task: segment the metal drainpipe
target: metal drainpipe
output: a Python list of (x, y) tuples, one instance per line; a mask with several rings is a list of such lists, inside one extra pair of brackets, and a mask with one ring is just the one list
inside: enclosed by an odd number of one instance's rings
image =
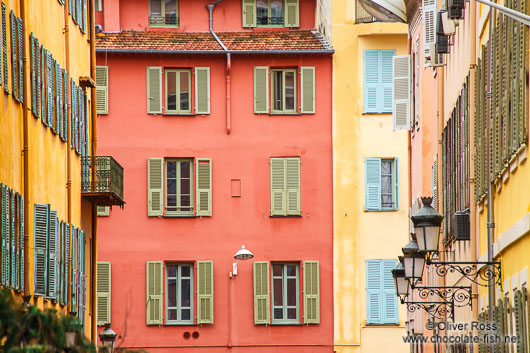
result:
[(213, 10), (215, 6), (223, 0), (218, 0), (213, 3), (206, 6), (209, 12), (209, 30), (212, 35), (221, 47), (226, 54), (226, 133), (230, 135), (231, 129), (231, 75), (231, 55), (227, 48), (218, 37), (213, 30)]
[[(95, 346), (97, 342), (97, 291), (97, 234), (97, 205), (92, 203), (92, 224), (91, 264), (91, 341)], [(90, 27), (90, 76), (95, 82), (96, 76), (95, 38), (95, 12), (94, 1), (89, 1)], [(92, 147), (91, 156), (97, 156), (97, 112), (96, 89), (95, 87), (91, 87), (91, 117)]]
[(24, 245), (23, 254), (26, 264), (24, 267), (23, 279), (24, 283), (24, 297), (29, 298), (29, 267), (27, 263), (29, 255), (29, 237), (28, 230), (29, 224), (28, 220), (29, 208), (29, 203), (28, 199), (29, 191), (29, 131), (27, 95), (27, 80), (26, 63), (27, 65), (25, 30), (26, 23), (25, 8), (25, 0), (19, 0), (20, 12), (22, 23), (23, 53), (23, 67), (20, 69), (24, 71), (22, 86), (23, 84), (23, 152), (23, 192), (24, 200), (23, 211), (26, 215), (24, 218), (24, 232), (23, 239)]

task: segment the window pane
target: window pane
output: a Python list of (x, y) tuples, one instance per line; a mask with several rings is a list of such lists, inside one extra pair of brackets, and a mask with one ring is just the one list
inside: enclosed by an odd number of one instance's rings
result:
[(153, 15), (160, 16), (162, 12), (161, 11), (161, 0), (150, 0), (150, 4), (149, 8), (150, 12), (150, 15)]
[(168, 293), (168, 307), (176, 307), (177, 303), (176, 296), (176, 280), (174, 279), (169, 279), (168, 282), (168, 289), (167, 287)]
[(385, 208), (393, 208), (393, 200), (392, 195), (382, 195), (382, 207)]
[(262, 25), (266, 25), (268, 22), (268, 1), (266, 0), (257, 0), (256, 4), (257, 12), (257, 24)]
[(167, 72), (166, 80), (166, 85), (167, 93), (166, 91), (167, 99), (167, 105), (166, 109), (169, 110), (176, 110), (176, 72)]
[(283, 319), (283, 308), (274, 308), (274, 319), (279, 320)]
[(283, 92), (282, 87), (282, 76), (283, 72), (279, 71), (275, 71), (274, 73), (273, 71), (273, 104), (274, 110), (283, 110), (282, 105)]
[(287, 313), (288, 319), (297, 319), (297, 309), (295, 308), (289, 308), (288, 310), (287, 308)]
[(285, 72), (285, 109), (288, 110), (294, 110), (295, 108), (295, 73), (293, 72)]
[(296, 276), (296, 267), (298, 266), (294, 265), (287, 265), (287, 276)]
[(181, 320), (190, 320), (191, 316), (191, 310), (189, 309), (183, 309), (181, 312)]
[(168, 320), (177, 320), (177, 310), (175, 309), (172, 309), (168, 310)]
[(180, 72), (180, 106), (179, 110), (184, 111), (186, 111), (190, 109), (190, 104), (189, 99), (190, 101), (189, 92), (189, 72), (185, 71), (181, 71), (183, 72)]
[(283, 265), (277, 264), (273, 265), (272, 266), (273, 276), (282, 276), (282, 273)]
[(167, 163), (166, 161), (167, 171), (167, 177), (170, 178), (175, 178), (176, 176), (176, 162), (168, 161)]
[(167, 266), (167, 276), (170, 277), (176, 277), (176, 275), (177, 267), (174, 265), (171, 265)]
[(167, 192), (168, 196), (171, 195), (175, 195), (176, 193), (176, 179), (169, 179), (168, 177), (167, 182)]
[[(180, 198), (181, 202), (181, 206), (191, 206), (190, 196), (188, 195), (182, 195)], [(188, 208), (187, 209), (188, 211)]]
[(297, 295), (296, 288), (296, 279), (292, 278), (294, 279), (288, 279), (287, 282), (287, 305), (290, 306), (296, 306), (296, 299)]
[(189, 178), (190, 176), (190, 164), (192, 164), (188, 161), (182, 161), (181, 160), (180, 165), (181, 178)]
[(190, 193), (190, 180), (188, 179), (184, 179), (182, 180), (181, 181), (181, 194), (189, 195)]
[(176, 0), (165, 0), (165, 24), (170, 24), (175, 25), (177, 24), (176, 19)]
[(381, 179), (381, 193), (384, 194), (392, 194), (392, 177), (390, 176), (382, 176)]
[(176, 196), (174, 195), (168, 195), (167, 198), (167, 204), (166, 206), (174, 207), (177, 206), (176, 203)]
[(274, 279), (274, 305), (277, 306), (282, 306), (283, 304), (283, 296), (282, 279), (280, 278), (276, 279)]
[(190, 272), (191, 267), (189, 266), (181, 266), (181, 276), (184, 277), (190, 277), (190, 274), (191, 270)]
[(283, 4), (283, 0), (270, 0), (271, 6), (271, 24), (283, 24), (283, 10), (282, 12)]
[(190, 296), (190, 279), (185, 279), (181, 280), (181, 306), (184, 307), (188, 307), (191, 305)]
[(391, 162), (389, 161), (383, 161), (385, 160), (381, 161), (381, 174), (391, 174)]

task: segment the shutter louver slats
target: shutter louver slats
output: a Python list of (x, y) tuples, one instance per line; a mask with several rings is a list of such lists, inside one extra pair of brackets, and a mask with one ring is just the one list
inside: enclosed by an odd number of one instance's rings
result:
[(108, 66), (96, 66), (96, 96), (97, 114), (108, 114)]
[(163, 266), (161, 261), (148, 261), (146, 265), (147, 287), (147, 296), (146, 325), (159, 325), (163, 323), (162, 304), (162, 300), (163, 286), (162, 282), (163, 276), (162, 272)]
[(319, 280), (319, 261), (304, 261), (303, 266), (304, 271), (303, 275), (304, 277), (303, 281), (304, 313), (304, 324), (320, 324), (320, 303)]
[(381, 84), (379, 95), (380, 105), (378, 111), (380, 113), (388, 113), (392, 112), (393, 106), (393, 58), (395, 55), (395, 50), (381, 50), (381, 59), (380, 68), (381, 72), (380, 74)]
[(24, 197), (21, 195), (19, 195), (19, 235), (20, 233), (19, 240), (20, 261), (19, 270), (19, 290), (24, 292), (24, 264), (25, 260), (24, 253)]
[(256, 325), (261, 324), (270, 324), (270, 303), (269, 280), (269, 262), (265, 261), (253, 262), (254, 302), (254, 322)]
[(63, 296), (64, 294), (64, 299), (65, 305), (68, 305), (68, 297), (69, 281), (70, 267), (71, 259), (70, 252), (71, 236), (70, 225), (69, 223), (65, 223), (65, 242), (66, 240), (65, 247), (65, 266), (64, 270), (65, 270), (64, 274), (65, 278)]
[(379, 110), (378, 98), (379, 94), (378, 89), (380, 78), (380, 50), (365, 50), (364, 55), (364, 113), (377, 113)]
[(213, 294), (213, 261), (198, 261), (197, 264), (198, 271), (197, 278), (198, 282), (197, 291), (197, 300), (198, 304), (197, 313), (198, 316), (197, 321), (198, 324), (213, 324), (214, 319), (213, 314), (213, 303), (214, 299)]
[(282, 216), (287, 214), (286, 209), (286, 194), (285, 196), (286, 182), (285, 168), (286, 160), (283, 158), (270, 158), (270, 167), (271, 203), (271, 216)]
[[(34, 116), (36, 115), (36, 85), (35, 78), (36, 80), (35, 55), (35, 40), (33, 32), (31, 32), (30, 37), (30, 58), (31, 62), (30, 66), (31, 74), (30, 72), (32, 98), (31, 103), (31, 110)], [(0, 84), (1, 82), (1, 77), (0, 79)]]
[(381, 210), (381, 160), (377, 158), (366, 158), (365, 163), (366, 183), (365, 200), (365, 204), (366, 210)]
[(147, 67), (147, 114), (162, 114), (162, 67)]
[(432, 206), (434, 209), (438, 209), (438, 161), (437, 154), (435, 154), (434, 160), (432, 168), (432, 198), (433, 196)]
[(254, 113), (269, 113), (269, 74), (267, 66), (254, 66)]
[(242, 19), (243, 27), (256, 27), (257, 20), (256, 11), (256, 0), (242, 0)]
[(63, 122), (63, 141), (68, 142), (69, 125), (68, 104), (68, 77), (66, 69), (64, 70), (63, 71), (63, 94), (64, 96), (63, 101), (64, 107)]
[(424, 64), (428, 64), (428, 60), (433, 60), (435, 53), (430, 53), (431, 43), (436, 43), (436, 35), (435, 31), (436, 27), (436, 13), (437, 9), (436, 0), (423, 0), (422, 8), (423, 14), (423, 32)]
[(55, 299), (57, 296), (57, 281), (59, 272), (58, 267), (58, 240), (59, 232), (58, 226), (57, 211), (50, 210), (50, 215), (48, 227), (49, 227), (48, 232), (49, 236), (48, 245), (48, 294), (47, 292), (48, 297)]
[(17, 61), (16, 30), (16, 22), (14, 12), (15, 11), (11, 10), (10, 15), (11, 42), (11, 59), (12, 65), (11, 69), (12, 73), (12, 85), (13, 85), (12, 89), (13, 97), (18, 100), (18, 80)]
[(403, 56), (393, 56), (393, 104), (392, 109), (394, 130), (410, 130), (410, 55)]
[(72, 226), (71, 233), (71, 279), (70, 283), (71, 303), (71, 308), (70, 313), (77, 313), (78, 301), (77, 283), (78, 275), (78, 255), (79, 257), (78, 250), (78, 229), (74, 226)]
[(301, 85), (301, 113), (315, 113), (315, 67), (300, 67)]
[(16, 251), (15, 225), (15, 195), (14, 191), (10, 189), (9, 194), (10, 216), (10, 238), (11, 242), (10, 261), (11, 270), (10, 283), (10, 288), (16, 288), (16, 261), (15, 257)]
[(366, 282), (367, 308), (367, 324), (380, 324), (383, 322), (381, 286), (381, 262), (377, 260), (366, 260), (366, 276), (367, 284)]
[(383, 284), (382, 283), (383, 295), (383, 314), (384, 324), (393, 323), (399, 323), (398, 312), (398, 307), (397, 298), (395, 292), (394, 282), (393, 277), (391, 272), (396, 264), (396, 260), (382, 260), (382, 271), (381, 276)]
[(40, 119), (41, 117), (41, 92), (40, 88), (41, 82), (41, 73), (40, 48), (39, 41), (36, 37), (35, 42), (35, 64), (36, 68), (35, 87), (36, 111), (36, 118)]
[(0, 229), (2, 237), (1, 242), (2, 240), (1, 259), (2, 257), (1, 266), (1, 285), (7, 286), (8, 281), (9, 259), (9, 247), (8, 243), (9, 239), (8, 220), (8, 207), (6, 199), (8, 188), (4, 184), (0, 184), (0, 194), (1, 214), (0, 212), (1, 220)]
[(60, 271), (59, 294), (59, 299), (60, 305), (65, 305), (64, 294), (65, 272), (65, 253), (66, 243), (65, 236), (66, 232), (65, 229), (66, 227), (65, 222), (61, 221), (60, 224), (61, 247), (60, 248)]
[(24, 55), (23, 50), (24, 49), (23, 42), (24, 41), (23, 34), (23, 24), (22, 19), (17, 17), (16, 19), (18, 36), (18, 49), (17, 53), (18, 57), (18, 72), (19, 88), (18, 99), (20, 103), (24, 103), (23, 80), (24, 71), (23, 60)]
[(34, 290), (36, 295), (47, 296), (47, 279), (48, 275), (47, 270), (48, 246), (48, 233), (49, 227), (48, 227), (50, 215), (49, 205), (39, 204), (35, 204), (34, 209), (34, 250), (35, 248), (34, 271), (35, 283)]
[(299, 27), (299, 0), (285, 0), (284, 4), (285, 8), (284, 17), (284, 23), (285, 27)]
[(55, 131), (57, 135), (60, 135), (61, 127), (61, 121), (60, 117), (61, 107), (60, 107), (59, 78), (60, 74), (58, 62), (55, 59), (53, 63), (54, 71), (54, 76), (55, 80), (54, 85), (54, 90), (55, 112)]
[(195, 114), (210, 114), (210, 67), (195, 67)]
[(164, 162), (162, 158), (148, 158), (148, 216), (162, 216), (164, 212), (163, 205), (163, 186), (164, 166)]
[(46, 115), (47, 108), (46, 107), (46, 94), (47, 96), (46, 89), (46, 51), (42, 44), (40, 47), (40, 85), (41, 107), (41, 120), (43, 124), (48, 125)]
[(285, 187), (286, 215), (301, 215), (300, 198), (300, 158), (286, 158), (285, 165)]
[(7, 42), (7, 34), (6, 11), (6, 6), (2, 1), (1, 6), (2, 28), (2, 69), (3, 79), (4, 91), (9, 94), (8, 81), (8, 65)]
[(104, 325), (110, 323), (111, 317), (111, 262), (98, 262), (97, 265), (97, 325)]
[(196, 216), (212, 216), (212, 182), (211, 159), (196, 159), (196, 187), (197, 185), (196, 193), (197, 201)]

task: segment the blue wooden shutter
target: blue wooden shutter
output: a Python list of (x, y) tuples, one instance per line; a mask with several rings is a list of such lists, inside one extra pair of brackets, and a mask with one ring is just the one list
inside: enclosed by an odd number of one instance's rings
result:
[(63, 96), (64, 112), (63, 117), (64, 121), (63, 128), (63, 141), (67, 142), (68, 140), (69, 123), (68, 108), (68, 78), (67, 71), (65, 68), (63, 71), (63, 92), (64, 98)]
[(54, 109), (53, 86), (53, 77), (52, 60), (52, 56), (50, 52), (46, 50), (47, 73), (47, 82), (46, 86), (47, 90), (47, 108), (48, 106), (47, 114), (48, 124), (55, 132), (54, 115)]
[(4, 193), (5, 193), (5, 185), (0, 183), (0, 224), (1, 246), (1, 260), (0, 264), (1, 274), (1, 285), (5, 285), (6, 281), (6, 277), (5, 273), (7, 257), (6, 257), (5, 253), (7, 237), (5, 212), (6, 208), (5, 199)]
[(381, 160), (378, 158), (365, 158), (365, 170), (366, 178), (365, 185), (365, 206), (366, 210), (381, 210)]
[(399, 158), (396, 157), (394, 161), (394, 165), (395, 164), (393, 169), (395, 185), (395, 209), (398, 210), (399, 208), (399, 177), (398, 179), (399, 173)]
[(9, 194), (10, 216), (10, 238), (11, 242), (10, 261), (11, 266), (10, 281), (10, 287), (15, 289), (16, 277), (16, 262), (15, 258), (16, 250), (15, 227), (15, 195), (14, 190), (10, 189)]
[(60, 75), (59, 66), (58, 62), (54, 59), (54, 75), (55, 79), (54, 90), (55, 112), (55, 131), (57, 135), (60, 135), (61, 128), (60, 111), (61, 113), (60, 100), (59, 77)]
[(61, 305), (65, 305), (64, 296), (64, 288), (65, 266), (65, 222), (61, 221), (60, 224), (60, 235), (61, 239), (60, 241), (61, 245), (60, 252), (60, 270), (59, 291), (59, 301)]
[(18, 97), (20, 102), (23, 103), (24, 99), (23, 84), (23, 78), (24, 72), (23, 57), (24, 53), (23, 52), (23, 23), (21, 18), (16, 18), (18, 39), (18, 52), (17, 50), (18, 60), (19, 90)]
[(378, 89), (380, 78), (380, 50), (365, 50), (364, 53), (364, 113), (375, 113), (379, 112)]
[(49, 213), (49, 205), (41, 204), (35, 204), (34, 209), (34, 258), (35, 295), (40, 295), (45, 296), (47, 293), (47, 281), (48, 275), (47, 271), (48, 245), (48, 235), (49, 226), (48, 228), (50, 214)]
[(395, 288), (393, 278), (391, 271), (396, 265), (396, 260), (382, 260), (382, 275), (381, 273), (383, 292), (382, 290), (383, 306), (383, 323), (388, 324), (395, 324), (399, 323), (398, 318), (398, 306), (397, 297), (395, 293)]
[(14, 11), (11, 9), (10, 16), (11, 41), (11, 49), (12, 71), (13, 97), (18, 100), (17, 94), (18, 96), (18, 81), (17, 66), (17, 62), (16, 31), (16, 25)]
[(35, 80), (36, 76), (35, 63), (35, 40), (33, 32), (30, 35), (30, 56), (31, 64), (30, 68), (31, 72), (30, 76), (31, 82), (31, 91), (32, 95), (31, 104), (31, 110), (34, 115), (36, 114), (36, 89)]
[(87, 0), (83, 0), (82, 7), (82, 32), (84, 33), (86, 32), (87, 16)]
[(40, 48), (39, 41), (36, 37), (35, 40), (35, 88), (36, 110), (36, 118), (40, 118), (41, 116), (41, 96), (40, 85), (41, 79), (40, 52)]
[(8, 62), (7, 53), (7, 35), (6, 12), (6, 6), (2, 1), (1, 5), (2, 27), (2, 46), (3, 74), (3, 83), (5, 92), (9, 93), (8, 82), (8, 65), (7, 60)]
[(77, 228), (72, 225), (71, 248), (72, 255), (71, 258), (71, 263), (72, 267), (71, 276), (71, 312), (76, 314), (77, 310), (77, 300), (78, 302), (77, 293), (77, 270), (78, 272), (77, 265), (77, 255), (78, 257), (77, 248)]
[(377, 260), (366, 260), (366, 292), (367, 324), (379, 324), (383, 323), (382, 300), (381, 275), (381, 261)]
[(65, 222), (64, 227), (65, 238), (64, 247), (64, 272), (63, 274), (64, 278), (63, 295), (63, 299), (64, 305), (68, 305), (68, 291), (69, 285), (70, 263), (70, 224)]
[(24, 263), (25, 259), (24, 254), (24, 199), (22, 195), (19, 195), (19, 235), (20, 233), (19, 242), (20, 259), (19, 272), (19, 290), (22, 291), (24, 290)]
[(50, 211), (49, 226), (48, 235), (49, 233), (48, 250), (48, 296), (55, 299), (57, 296), (57, 289), (58, 267), (58, 225), (57, 212), (53, 210)]
[(79, 229), (78, 232), (78, 279), (77, 283), (78, 301), (78, 310), (79, 322), (83, 328), (84, 326), (85, 299), (85, 283), (84, 279), (85, 275), (85, 251), (84, 232)]
[(395, 54), (395, 50), (382, 50), (381, 59), (381, 91), (380, 89), (381, 108), (380, 113), (392, 113), (393, 93), (393, 57)]
[(47, 96), (46, 89), (46, 50), (42, 44), (40, 50), (40, 71), (39, 75), (40, 81), (40, 85), (41, 107), (41, 121), (45, 124), (47, 124), (46, 113), (46, 94)]
[(62, 92), (63, 88), (62, 79), (63, 75), (61, 66), (57, 62), (56, 69), (56, 88), (57, 86), (56, 92), (57, 98), (56, 96), (57, 108), (57, 123), (58, 129), (57, 133), (62, 139), (63, 133), (63, 94)]

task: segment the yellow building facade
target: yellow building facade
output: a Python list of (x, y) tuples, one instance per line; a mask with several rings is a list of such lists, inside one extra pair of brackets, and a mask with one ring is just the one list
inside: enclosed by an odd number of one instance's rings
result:
[(14, 291), (18, 298), (44, 309), (51, 308), (77, 316), (86, 336), (95, 340), (96, 318), (95, 302), (96, 290), (96, 204), (124, 204), (109, 195), (104, 185), (96, 194), (93, 186), (98, 176), (93, 167), (92, 156), (96, 156), (96, 136), (94, 18), (94, 4), (92, 0), (1, 0), (1, 58), (0, 117), (1, 249), (1, 285)]
[(410, 348), (401, 342), (405, 332), (406, 309), (398, 304), (398, 300), (393, 290), (390, 271), (409, 236), (408, 131), (404, 130), (393, 131), (392, 108), (384, 98), (392, 81), (392, 56), (408, 55), (407, 24), (377, 22), (363, 10), (358, 2), (350, 0), (334, 0), (332, 8), (332, 41), (335, 51), (333, 63), (333, 82), (334, 214), (334, 339), (336, 352), (406, 352)]

